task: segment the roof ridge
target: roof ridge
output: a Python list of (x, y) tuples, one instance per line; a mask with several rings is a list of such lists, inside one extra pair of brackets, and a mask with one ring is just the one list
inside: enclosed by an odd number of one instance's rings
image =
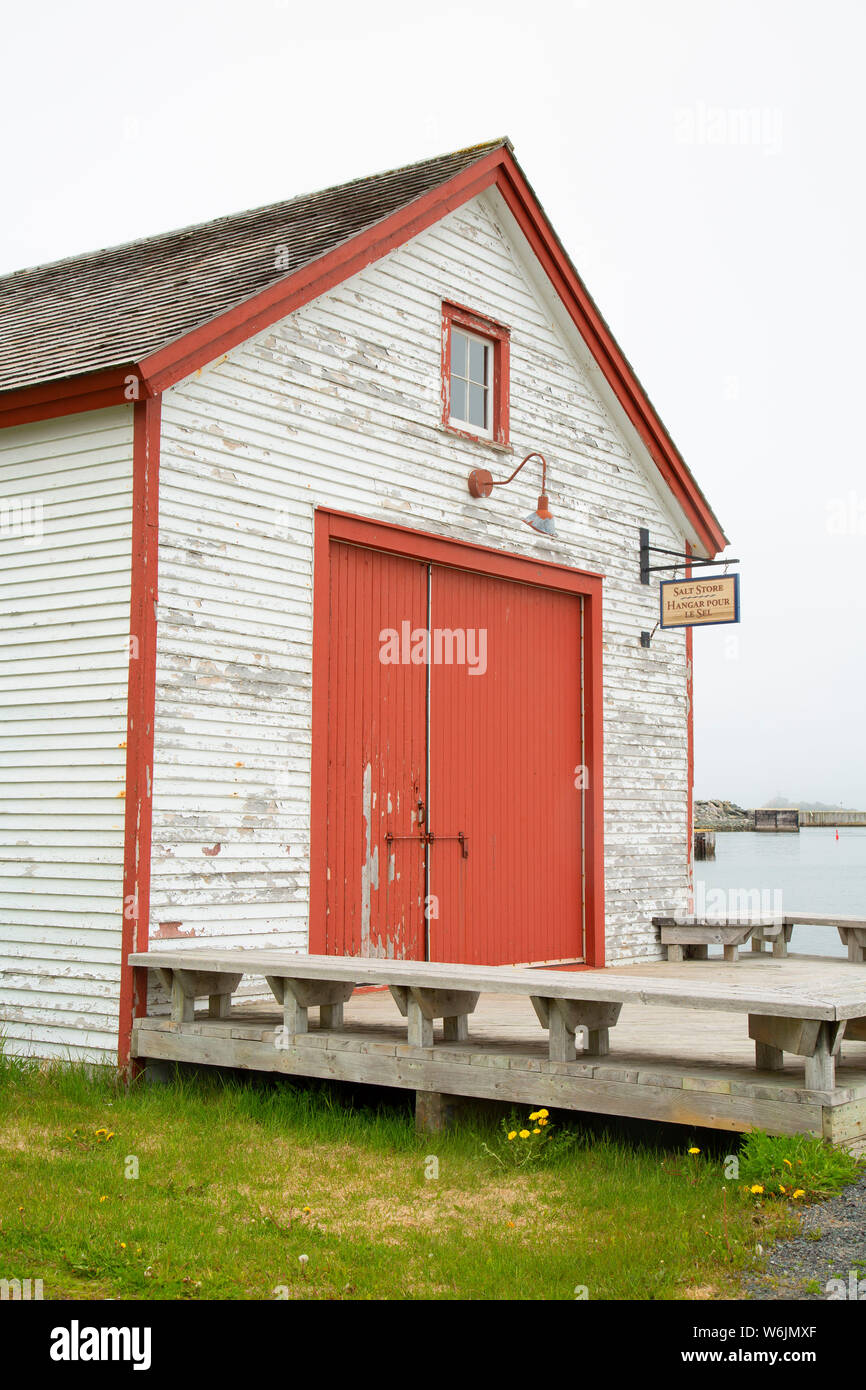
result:
[(404, 174), (421, 168), (475, 153), (478, 159), (497, 148), (506, 147), (513, 153), (513, 144), (506, 135), (497, 139), (449, 151), (427, 158), (294, 195), (288, 199), (262, 204), (202, 221), (70, 255), (46, 262), (42, 262), (0, 275), (0, 285), (5, 285), (18, 278), (86, 261), (120, 251), (194, 234), (206, 228), (216, 227), (246, 217), (255, 217), (282, 207), (288, 209), (297, 203), (389, 177)]

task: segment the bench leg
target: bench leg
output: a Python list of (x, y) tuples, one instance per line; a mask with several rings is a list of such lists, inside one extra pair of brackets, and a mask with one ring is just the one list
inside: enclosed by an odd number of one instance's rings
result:
[(723, 950), (725, 962), (736, 963), (739, 959), (739, 947), (736, 945), (724, 945)]
[(168, 989), (171, 999), (171, 1018), (173, 1022), (193, 1022), (195, 1014), (195, 1002), (197, 998), (208, 998), (209, 1016), (213, 1018), (227, 1018), (230, 1008), (231, 996), (242, 978), (242, 974), (192, 970), (184, 968), (163, 968), (157, 972), (164, 986)]
[(443, 1035), (446, 1041), (464, 1042), (468, 1040), (468, 1017), (477, 1005), (479, 995), (478, 991), (450, 990), (413, 986), (390, 985), (389, 990), (403, 1016), (407, 1018), (409, 1046), (428, 1048), (434, 1046), (433, 1023), (435, 1019), (441, 1018), (443, 1022)]
[(195, 998), (187, 994), (183, 989), (179, 972), (175, 971), (172, 976), (171, 987), (171, 1019), (175, 1022), (193, 1022), (195, 1013)]
[(587, 1040), (584, 1053), (591, 1056), (607, 1056), (610, 1052), (610, 1030), (606, 1027), (587, 1030)]
[(682, 944), (668, 944), (666, 948), (667, 952), (667, 959), (669, 963), (681, 963), (684, 959), (684, 952)]
[(788, 954), (788, 943), (783, 930), (773, 941), (772, 946), (772, 953), (774, 958), (787, 958)]
[(283, 997), (283, 1020), (286, 1031), (290, 1034), (306, 1034), (308, 1030), (308, 1009), (299, 1004), (296, 998), (290, 989), (286, 986)]
[(782, 1070), (784, 1065), (784, 1053), (782, 1049), (767, 1043), (755, 1042), (756, 1058), (756, 1068), (762, 1070)]
[(849, 937), (847, 945), (849, 962), (856, 963), (866, 963), (866, 948), (856, 940), (852, 933)]
[(344, 1003), (340, 1003), (322, 1004), (320, 1008), (320, 1028), (325, 1029), (336, 1030), (344, 1028)]
[(764, 943), (762, 938), (758, 938), (753, 935), (751, 939), (751, 949), (753, 953), (762, 954)]
[(756, 1064), (779, 1070), (783, 1053), (789, 1052), (805, 1060), (805, 1087), (810, 1090), (832, 1090), (835, 1086), (835, 1061), (846, 1025), (842, 1022), (834, 1023), (816, 1020), (773, 1016), (749, 1015), (749, 1035), (756, 1041)]
[(550, 1062), (573, 1062), (577, 1060), (575, 1034), (578, 1029), (587, 1036), (583, 1055), (601, 1056), (609, 1054), (609, 1029), (616, 1024), (622, 1005), (615, 1004), (563, 999), (531, 995), (531, 1001), (541, 1024), (548, 1030)]
[(448, 1041), (463, 1042), (468, 1041), (469, 1031), (467, 1013), (443, 1018), (443, 1038)]
[(812, 1090), (833, 1090), (835, 1086), (835, 1057), (830, 1027), (822, 1023), (813, 1055), (805, 1057), (805, 1080), (806, 1088)]
[(424, 1016), (419, 1002), (410, 996), (407, 1001), (408, 1042), (411, 1047), (432, 1048), (433, 1044), (433, 1020)]
[(576, 1046), (574, 1029), (568, 1027), (568, 1023), (562, 1011), (556, 1007), (554, 1002), (550, 1008), (548, 1021), (549, 1037), (549, 1057), (552, 1062), (567, 1062), (576, 1060)]
[(353, 983), (330, 981), (309, 980), (292, 977), (265, 976), (276, 1001), (282, 1005), (284, 1026), (288, 1034), (304, 1034), (308, 1032), (308, 1009), (317, 1006), (320, 1010), (320, 1028), (339, 1028), (342, 1024), (343, 1004), (351, 995), (355, 987)]

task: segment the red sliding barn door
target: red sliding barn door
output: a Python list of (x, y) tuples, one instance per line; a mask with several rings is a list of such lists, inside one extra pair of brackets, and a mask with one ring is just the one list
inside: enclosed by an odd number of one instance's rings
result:
[[(576, 787), (576, 769), (583, 763), (581, 715), (581, 599), (576, 596), (459, 570), (433, 567), (431, 628), (466, 633), (467, 647), (484, 654), (484, 662), (431, 664), (430, 731), (429, 891), (432, 896), (429, 941), (430, 959), (489, 964), (576, 961), (584, 957), (583, 924), (582, 792)], [(465, 842), (443, 837), (463, 833)]]
[(330, 560), (330, 618), (328, 714), (327, 871), (324, 951), (337, 954), (424, 959), (425, 846), (418, 833), (418, 802), (426, 797), (426, 669), (420, 665), (381, 662), (380, 633), (405, 619), (414, 627), (426, 627), (428, 599), (427, 567), (413, 560), (332, 542)]
[(324, 891), (324, 932), (311, 937), (311, 948), (342, 954), (497, 964), (582, 961), (585, 957), (584, 792), (575, 784), (583, 753), (583, 599), (577, 594), (330, 540), (328, 569), (326, 885)]

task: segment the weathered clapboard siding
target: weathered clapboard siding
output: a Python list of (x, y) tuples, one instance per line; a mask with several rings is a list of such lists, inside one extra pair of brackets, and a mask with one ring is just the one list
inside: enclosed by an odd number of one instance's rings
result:
[(16, 517), (13, 504), (23, 498), (38, 499), (42, 508), (42, 538), (0, 532), (0, 1026), (9, 1050), (110, 1060), (116, 1056), (120, 962), (131, 534), (132, 407), (88, 413), (0, 432), (0, 518)]
[[(496, 196), (485, 194), (403, 247), (165, 394), (161, 470), (159, 646), (155, 776), (152, 938), (220, 937), (224, 942), (305, 948), (308, 885), (313, 511), (318, 504), (605, 573), (606, 829), (608, 948), (612, 960), (658, 954), (650, 918), (684, 894), (688, 851), (685, 643), (683, 632), (657, 633), (650, 650), (639, 648), (639, 632), (656, 623), (657, 589), (636, 584), (638, 527), (648, 524), (657, 543), (682, 547), (676, 519), (626, 426), (610, 413), (551, 297), (541, 291), (511, 236)], [(510, 488), (484, 503), (469, 498), (467, 471), (481, 464), (503, 477), (510, 458), (441, 429), (440, 316), (442, 298), (457, 299), (510, 325), (512, 333), (511, 432), (515, 454), (542, 449), (551, 464), (549, 487), (559, 538), (541, 538), (519, 524), (535, 504), (540, 480), (528, 468)]]

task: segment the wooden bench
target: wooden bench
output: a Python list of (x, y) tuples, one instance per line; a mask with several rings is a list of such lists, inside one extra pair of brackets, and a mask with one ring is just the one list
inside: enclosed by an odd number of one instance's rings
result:
[(794, 914), (785, 916), (783, 920), (787, 943), (790, 939), (791, 931), (795, 925), (809, 925), (835, 927), (843, 944), (847, 947), (849, 961), (855, 963), (866, 963), (866, 920), (849, 916), (838, 916), (818, 914)]
[(240, 949), (161, 949), (130, 955), (130, 964), (156, 971), (170, 993), (172, 1022), (181, 1027), (194, 1021), (195, 999), (207, 997), (211, 1017), (226, 1018), (232, 995), (243, 975), (263, 976), (282, 1009), (284, 1031), (293, 1037), (307, 1032), (309, 1008), (319, 1008), (321, 1028), (337, 1030), (343, 1026), (343, 1006), (356, 986), (386, 985), (406, 1023), (411, 1048), (434, 1048), (433, 1020), (442, 1019), (446, 1040), (468, 1042), (468, 1021), (482, 992), (528, 996), (542, 1026), (548, 1030), (550, 1060), (561, 1063), (576, 1062), (576, 1032), (585, 1034), (584, 1054), (604, 1057), (609, 1051), (609, 1030), (616, 1025), (623, 1005), (658, 1005), (746, 1014), (759, 1068), (779, 1069), (786, 1051), (804, 1059), (807, 1089), (832, 1090), (835, 1083), (835, 1059), (844, 1035), (866, 1042), (866, 981), (856, 988), (806, 990), (789, 984), (775, 988), (745, 977), (742, 985), (696, 979), (685, 984), (663, 973), (636, 975), (610, 969), (571, 972), (424, 962), (365, 959)]
[(737, 961), (740, 947), (750, 940), (752, 952), (762, 953), (765, 945), (771, 945), (773, 957), (786, 958), (794, 925), (812, 925), (836, 928), (843, 943), (847, 948), (849, 962), (866, 963), (866, 919), (818, 914), (790, 914), (780, 918), (762, 917), (717, 919), (712, 917), (684, 916), (653, 916), (653, 924), (660, 929), (661, 944), (665, 946), (668, 961), (682, 961), (688, 956), (698, 959), (707, 959), (709, 944), (722, 944), (726, 961)]

